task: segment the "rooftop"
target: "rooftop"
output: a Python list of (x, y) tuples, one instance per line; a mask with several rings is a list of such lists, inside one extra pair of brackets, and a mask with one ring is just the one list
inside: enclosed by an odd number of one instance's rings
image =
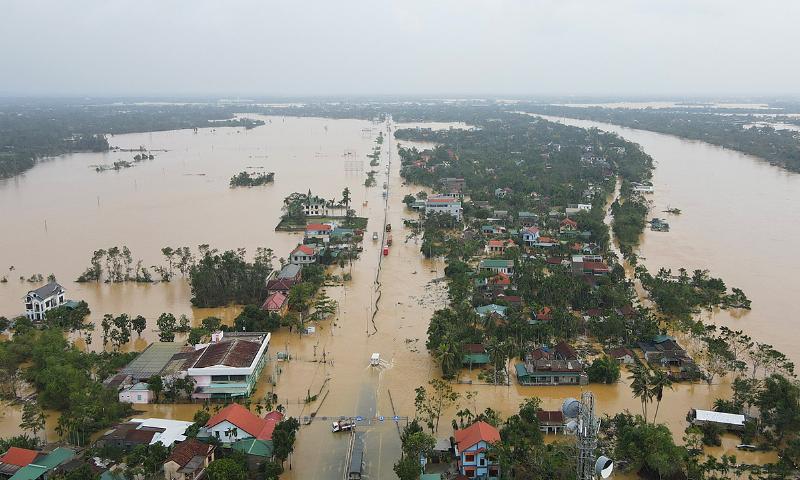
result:
[(283, 267), (277, 275), (276, 279), (295, 279), (302, 270), (302, 266), (295, 264), (288, 264)]
[(224, 340), (217, 343), (213, 343), (196, 351), (194, 356), (187, 361), (187, 368), (204, 368), (216, 366), (222, 366), (238, 368), (249, 367), (256, 358), (262, 344), (247, 340), (237, 338), (230, 340)]
[(174, 355), (179, 353), (184, 350), (184, 344), (176, 342), (154, 342), (147, 347), (144, 351), (119, 372), (131, 376), (137, 380), (145, 379), (158, 374), (167, 366)]
[(464, 429), (456, 430), (454, 434), (456, 443), (460, 451), (467, 449), (475, 445), (481, 441), (488, 443), (492, 443), (500, 441), (500, 435), (497, 429), (491, 425), (482, 421), (478, 421)]
[(64, 291), (64, 289), (61, 285), (56, 282), (50, 282), (45, 285), (34, 290), (28, 292), (29, 295), (34, 295), (42, 299), (44, 299), (56, 294)]

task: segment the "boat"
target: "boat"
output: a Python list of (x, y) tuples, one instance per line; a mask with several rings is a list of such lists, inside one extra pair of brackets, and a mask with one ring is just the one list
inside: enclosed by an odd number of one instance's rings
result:
[(738, 446), (737, 444), (737, 449), (743, 450), (746, 451), (753, 451), (757, 450), (757, 446), (749, 444), (739, 444)]
[(385, 227), (385, 231), (387, 232), (391, 232), (392, 228), (391, 224), (389, 223), (387, 223)]
[(667, 209), (666, 209), (662, 212), (676, 215), (680, 215), (681, 214), (681, 210), (678, 208), (673, 208), (669, 206), (667, 206)]
[(378, 232), (373, 232), (372, 236), (372, 240), (375, 241), (377, 241), (379, 238)]
[(349, 431), (355, 428), (355, 422), (350, 421), (346, 420), (340, 420), (342, 421), (333, 422), (331, 431), (334, 433), (340, 432)]
[(387, 240), (387, 245), (390, 246), (391, 246), (393, 242), (392, 236), (393, 235), (389, 234)]

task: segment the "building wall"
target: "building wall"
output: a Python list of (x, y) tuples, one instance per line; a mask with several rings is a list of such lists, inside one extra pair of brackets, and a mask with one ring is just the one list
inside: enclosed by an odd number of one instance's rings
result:
[[(209, 432), (212, 437), (217, 438), (224, 443), (232, 443), (236, 441), (254, 437), (226, 420), (209, 429)], [(231, 429), (236, 429), (231, 436), (225, 433)]]
[(119, 394), (119, 401), (124, 402), (136, 404), (143, 404), (150, 403), (152, 396), (152, 392), (148, 390), (122, 390)]

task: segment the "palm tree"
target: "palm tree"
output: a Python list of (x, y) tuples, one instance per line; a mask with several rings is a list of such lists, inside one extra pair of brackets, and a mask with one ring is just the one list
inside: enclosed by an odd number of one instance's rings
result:
[(653, 419), (653, 423), (655, 423), (659, 408), (663, 395), (664, 388), (668, 388), (672, 389), (672, 382), (667, 374), (663, 370), (659, 369), (654, 371), (653, 375), (650, 378), (650, 396), (655, 398), (657, 403), (655, 413)]
[(650, 376), (648, 368), (642, 364), (637, 364), (632, 370), (631, 374), (628, 378), (632, 381), (630, 387), (635, 398), (639, 398), (642, 405), (642, 412), (646, 423), (647, 419), (647, 404), (652, 398), (652, 393), (650, 389)]
[(450, 377), (457, 372), (461, 359), (459, 345), (450, 338), (445, 338), (443, 342), (438, 347), (436, 351), (436, 357), (440, 364), (443, 376), (447, 378)]

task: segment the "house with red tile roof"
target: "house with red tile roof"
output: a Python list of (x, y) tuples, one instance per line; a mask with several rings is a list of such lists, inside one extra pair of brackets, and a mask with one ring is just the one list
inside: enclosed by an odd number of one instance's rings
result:
[(636, 356), (633, 351), (624, 347), (620, 347), (609, 350), (607, 353), (608, 356), (616, 360), (618, 363), (628, 365), (635, 363), (636, 359)]
[(203, 478), (207, 466), (214, 460), (215, 446), (207, 443), (201, 442), (192, 437), (178, 444), (177, 444), (167, 459), (164, 464), (164, 475), (167, 480), (191, 480)]
[(491, 444), (501, 441), (499, 432), (494, 426), (482, 421), (478, 421), (466, 428), (454, 431), (456, 457), (459, 473), (469, 478), (500, 479), (500, 466), (496, 459), (488, 455), (488, 449)]
[(577, 230), (578, 225), (576, 221), (570, 218), (566, 218), (560, 222), (560, 232), (571, 232)]
[(333, 226), (329, 224), (315, 223), (310, 223), (306, 225), (305, 232), (305, 237), (322, 237), (326, 242), (332, 231), (333, 230)]
[(308, 245), (300, 244), (290, 253), (289, 258), (290, 263), (298, 265), (304, 265), (316, 263), (317, 259), (316, 251)]
[(288, 308), (288, 296), (280, 292), (275, 292), (266, 298), (264, 302), (261, 307), (261, 309), (272, 313), (276, 313), (282, 316), (287, 312)]
[(264, 418), (259, 417), (240, 404), (234, 403), (222, 409), (209, 419), (205, 427), (210, 435), (220, 441), (229, 444), (241, 440), (252, 438), (259, 440), (272, 440), (272, 435), (276, 425), (283, 419), (283, 415), (278, 412), (271, 412)]
[(505, 239), (503, 240), (489, 240), (485, 248), (485, 252), (488, 254), (501, 254), (505, 253), (506, 249), (511, 247), (515, 247), (516, 245), (514, 241), (510, 239)]
[(12, 476), (20, 469), (34, 462), (35, 459), (39, 456), (39, 452), (32, 450), (11, 446), (0, 458), (0, 474), (4, 478)]

